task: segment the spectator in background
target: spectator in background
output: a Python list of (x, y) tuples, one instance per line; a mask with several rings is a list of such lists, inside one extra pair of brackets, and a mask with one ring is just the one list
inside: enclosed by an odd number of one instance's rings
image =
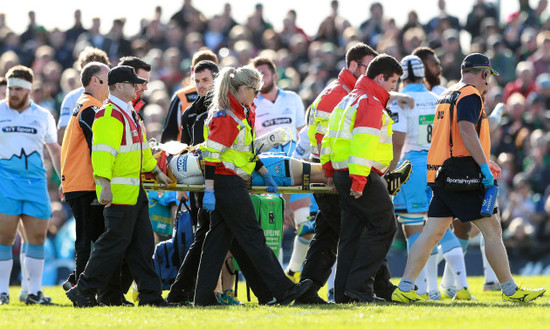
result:
[(384, 12), (382, 4), (379, 2), (373, 2), (370, 7), (370, 17), (359, 26), (359, 30), (361, 34), (361, 40), (365, 43), (370, 45), (376, 48), (381, 40), (387, 26), (387, 22), (384, 16)]
[(113, 24), (111, 29), (109, 33), (107, 34), (101, 47), (108, 55), (111, 62), (118, 62), (119, 58), (131, 55), (131, 44), (129, 40), (125, 37), (123, 31), (125, 23), (125, 19), (121, 18), (113, 20)]
[(494, 68), (501, 74), (495, 77), (499, 85), (503, 86), (508, 83), (515, 79), (515, 74), (514, 69), (516, 66), (516, 60), (512, 51), (507, 48), (501, 36), (499, 34), (490, 36), (487, 40), (487, 44), (488, 48), (487, 55), (491, 59), (491, 63)]
[[(68, 124), (70, 118), (77, 101), (84, 91), (84, 87), (78, 87), (65, 95), (61, 105), (57, 127), (58, 142), (62, 145), (65, 128)], [(81, 70), (87, 64), (91, 62), (99, 62), (110, 66), (110, 63), (107, 54), (101, 49), (91, 47), (87, 47), (80, 53), (75, 65)]]
[(498, 16), (497, 9), (494, 3), (481, 0), (477, 0), (474, 4), (470, 12), (467, 17), (465, 28), (465, 30), (469, 32), (472, 38), (473, 39), (480, 36), (481, 26), (484, 19), (489, 17), (494, 19), (498, 23)]
[(82, 22), (81, 15), (81, 11), (80, 9), (76, 9), (74, 13), (74, 24), (71, 28), (66, 31), (65, 32), (65, 36), (66, 46), (68, 49), (72, 49), (80, 35), (88, 31), (83, 27)]
[(456, 64), (463, 61), (465, 56), (461, 48), (458, 31), (454, 29), (448, 29), (443, 32), (442, 47), (437, 50), (437, 54), (441, 62), (442, 70), (442, 75), (449, 81), (457, 81), (461, 79), (460, 67)]
[(550, 109), (550, 73), (543, 73), (537, 77), (536, 82), (540, 89), (539, 91), (541, 95), (545, 100), (545, 107), (546, 109)]
[(87, 47), (93, 47), (101, 49), (104, 43), (105, 37), (100, 31), (101, 19), (98, 17), (94, 17), (92, 20), (92, 27), (88, 31), (81, 34), (78, 38), (76, 42), (74, 52), (76, 52), (75, 56), (82, 51)]
[(519, 61), (525, 61), (538, 50), (537, 39), (537, 33), (535, 29), (531, 28), (527, 28), (522, 32), (521, 39), (521, 46), (517, 49), (516, 56)]
[(435, 30), (439, 29), (444, 25), (446, 30), (446, 28), (451, 28), (459, 31), (461, 30), (461, 26), (458, 18), (446, 12), (446, 4), (445, 0), (438, 0), (439, 14), (431, 19), (429, 21), (426, 25), (426, 29), (428, 33), (430, 33)]
[(516, 79), (508, 83), (504, 87), (504, 101), (506, 102), (511, 95), (515, 93), (519, 93), (526, 98), (530, 93), (534, 91), (538, 91), (538, 87), (535, 81), (535, 72), (533, 64), (529, 62), (524, 61), (517, 64), (515, 71)]
[(537, 48), (536, 52), (527, 59), (529, 62), (533, 63), (534, 69), (534, 76), (537, 77), (541, 74), (546, 73), (550, 73), (550, 31), (542, 31), (537, 34), (536, 40)]

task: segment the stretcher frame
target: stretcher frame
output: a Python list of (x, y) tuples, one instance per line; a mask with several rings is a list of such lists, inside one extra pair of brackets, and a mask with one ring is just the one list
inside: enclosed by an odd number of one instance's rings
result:
[[(204, 185), (171, 184), (167, 187), (160, 185), (156, 182), (143, 182), (142, 185), (145, 190), (156, 190), (177, 191), (204, 192)], [(337, 194), (329, 188), (323, 185), (311, 185), (309, 189), (305, 189), (301, 186), (279, 186), (276, 193), (290, 194), (313, 193)], [(252, 193), (267, 193), (267, 186), (253, 186), (248, 189)]]

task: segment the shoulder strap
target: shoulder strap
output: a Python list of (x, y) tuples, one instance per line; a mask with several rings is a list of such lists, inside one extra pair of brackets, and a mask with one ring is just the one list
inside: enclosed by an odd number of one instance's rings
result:
[[(459, 97), (460, 97), (461, 92), (460, 90), (467, 85), (462, 86), (459, 90), (453, 91), (449, 97), (448, 98), (450, 109), (449, 107), (450, 115), (450, 125), (451, 129), (449, 130), (449, 134), (450, 156), (452, 157), (453, 142), (452, 133), (452, 128), (453, 118), (454, 108), (456, 107), (456, 103)], [(480, 132), (480, 120), (478, 117), (478, 121), (476, 124), (476, 130), (479, 138)], [(480, 113), (481, 117), (482, 113)]]

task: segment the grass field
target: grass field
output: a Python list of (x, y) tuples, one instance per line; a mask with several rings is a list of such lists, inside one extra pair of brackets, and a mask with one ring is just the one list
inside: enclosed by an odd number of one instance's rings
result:
[[(165, 309), (157, 309), (149, 307), (99, 307), (88, 309), (74, 309), (60, 287), (46, 287), (43, 292), (61, 305), (56, 307), (34, 306), (27, 306), (18, 302), (19, 287), (13, 287), (10, 291), (12, 301), (10, 305), (0, 306), (0, 328), (54, 328), (58, 329), (71, 328), (201, 328), (264, 328), (276, 329), (297, 328), (374, 328), (387, 329), (398, 328), (402, 329), (455, 328), (465, 329), (482, 328), (486, 329), (523, 328), (550, 328), (550, 298), (546, 296), (530, 303), (518, 304), (502, 301), (499, 292), (485, 292), (481, 290), (482, 278), (472, 276), (469, 280), (471, 290), (478, 300), (472, 301), (454, 302), (450, 301), (417, 303), (413, 305), (378, 304), (374, 305), (333, 305), (310, 307), (301, 306), (273, 307), (259, 306), (255, 303), (251, 303), (244, 307), (223, 307), (197, 308), (186, 307)], [(516, 277), (517, 282), (525, 281), (525, 287), (536, 288), (541, 287), (550, 288), (550, 276), (538, 276), (536, 277)], [(246, 298), (244, 283), (240, 288), (239, 297), (243, 302)], [(326, 297), (326, 288), (320, 292)]]

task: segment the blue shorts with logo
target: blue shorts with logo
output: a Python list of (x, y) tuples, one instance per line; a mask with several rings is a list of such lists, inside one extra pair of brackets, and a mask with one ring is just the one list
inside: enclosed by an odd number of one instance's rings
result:
[(3, 178), (0, 181), (0, 213), (7, 215), (26, 215), (47, 220), (51, 218), (51, 205), (48, 192), (46, 179), (15, 180)]
[(397, 212), (419, 213), (428, 211), (429, 205), (432, 195), (431, 189), (427, 184), (427, 159), (428, 151), (410, 151), (405, 154), (402, 161), (409, 160), (412, 164), (412, 172), (407, 182), (401, 186), (400, 191), (394, 196), (394, 207)]
[[(275, 181), (278, 186), (292, 186), (290, 167), (289, 159), (284, 157), (286, 155), (282, 153), (263, 153), (261, 159), (262, 162), (266, 168), (273, 177)], [(251, 186), (266, 186), (263, 178), (257, 171), (253, 171), (251, 178)]]

